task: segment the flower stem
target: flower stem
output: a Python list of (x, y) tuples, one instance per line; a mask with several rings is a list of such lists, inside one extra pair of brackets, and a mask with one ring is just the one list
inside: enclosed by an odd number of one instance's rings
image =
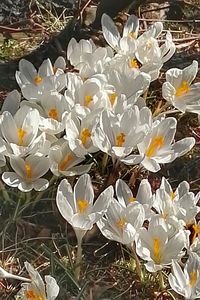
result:
[(115, 159), (113, 162), (113, 167), (111, 173), (110, 173), (106, 183), (106, 187), (109, 187), (107, 186), (111, 185), (115, 184), (116, 181), (119, 177), (119, 171), (120, 163), (119, 159)]
[(78, 244), (77, 243), (77, 247), (78, 245), (77, 250), (76, 264), (75, 273), (74, 271), (75, 277), (77, 280), (78, 282), (80, 278), (81, 263), (82, 259), (82, 238), (77, 238)]
[(159, 270), (158, 272), (159, 278), (159, 282), (161, 290), (164, 290), (165, 288), (164, 278), (162, 272), (162, 270)]
[(135, 245), (135, 244), (134, 242), (131, 246), (132, 252), (133, 255), (135, 260), (136, 266), (136, 271), (139, 277), (141, 282), (145, 281), (144, 280), (144, 276), (141, 266), (138, 256), (137, 256), (135, 248), (136, 248)]
[(8, 193), (3, 183), (2, 182), (1, 180), (0, 183), (0, 190), (2, 191), (3, 197), (7, 202), (12, 203), (12, 202)]

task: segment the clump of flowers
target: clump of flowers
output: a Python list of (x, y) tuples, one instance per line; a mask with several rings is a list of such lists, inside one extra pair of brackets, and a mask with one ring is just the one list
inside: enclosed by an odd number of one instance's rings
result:
[[(148, 178), (149, 172), (157, 173), (164, 164), (168, 164), (189, 152), (195, 144), (195, 140), (192, 136), (176, 140), (177, 119), (169, 115), (174, 113), (173, 107), (182, 113), (189, 112), (200, 114), (200, 83), (192, 83), (196, 76), (198, 65), (196, 61), (183, 70), (174, 68), (166, 71), (166, 82), (162, 85), (163, 106), (158, 106), (153, 112), (147, 105), (146, 98), (151, 82), (158, 78), (163, 65), (176, 51), (170, 31), (162, 35), (163, 25), (158, 21), (139, 36), (139, 22), (136, 16), (130, 16), (125, 25), (121, 36), (111, 18), (104, 14), (102, 18), (103, 35), (109, 46), (97, 47), (92, 40), (82, 40), (78, 42), (73, 38), (68, 44), (67, 57), (76, 72), (65, 72), (66, 64), (63, 58), (58, 58), (53, 66), (49, 59), (45, 60), (37, 71), (30, 62), (22, 59), (19, 64), (19, 69), (16, 73), (16, 79), (24, 98), (16, 91), (12, 91), (6, 98), (1, 110), (0, 121), (0, 164), (3, 182), (11, 188), (17, 188), (23, 193), (45, 191), (56, 178), (59, 183), (57, 188), (56, 205), (61, 215), (73, 228), (77, 238), (78, 246), (74, 272), (75, 279), (80, 280), (82, 255), (82, 245), (86, 232), (92, 229), (95, 224), (106, 238), (125, 245), (136, 261), (136, 269), (140, 279), (144, 279), (144, 271), (159, 273), (161, 287), (164, 288), (163, 271), (173, 269), (168, 278), (171, 288), (186, 299), (197, 299), (200, 295), (199, 263), (200, 247), (200, 226), (196, 218), (200, 209), (198, 205), (200, 194), (194, 195), (186, 181), (181, 182), (174, 192), (167, 178), (163, 177), (159, 188), (153, 193)], [(30, 276), (19, 292), (18, 299), (53, 300), (58, 296), (59, 288), (54, 278), (46, 275), (44, 283), (38, 272), (28, 263), (24, 264)], [(139, 177), (139, 173), (145, 170), (148, 177), (141, 181), (136, 195), (131, 188), (120, 176), (120, 167), (130, 171), (128, 166), (132, 166), (133, 170), (131, 178), (135, 180)], [(94, 194), (93, 183), (95, 169), (105, 175), (109, 159), (112, 165), (112, 170), (97, 197)], [(8, 274), (5, 270), (4, 277), (25, 280), (25, 278)], [(182, 258), (190, 256), (185, 264)], [(190, 228), (194, 229), (191, 239)], [(145, 268), (140, 266), (143, 259)], [(169, 109), (165, 115), (165, 108)]]

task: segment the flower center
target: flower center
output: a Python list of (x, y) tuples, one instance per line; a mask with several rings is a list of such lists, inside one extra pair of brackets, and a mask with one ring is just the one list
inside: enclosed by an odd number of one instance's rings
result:
[(146, 43), (147, 48), (150, 49), (152, 48), (152, 44), (151, 40), (148, 40)]
[(21, 128), (18, 128), (18, 132), (19, 144), (20, 146), (24, 144), (24, 139), (27, 132)]
[(159, 264), (161, 259), (161, 254), (160, 252), (161, 248), (160, 243), (160, 239), (156, 238), (154, 238), (153, 241), (153, 251), (154, 259), (157, 264)]
[(148, 149), (147, 148), (146, 155), (148, 157), (152, 157), (156, 152), (158, 150), (164, 145), (164, 137), (162, 136), (157, 136), (153, 138)]
[(81, 214), (83, 214), (86, 210), (89, 204), (87, 200), (83, 199), (79, 199), (77, 200), (78, 208), (78, 212)]
[(90, 104), (92, 100), (92, 96), (90, 95), (86, 95), (84, 98), (84, 105), (88, 107)]
[(40, 300), (44, 300), (45, 299), (43, 295), (42, 294), (38, 294), (36, 293), (32, 290), (27, 290), (25, 293), (26, 298), (29, 299)]
[(123, 217), (117, 220), (117, 227), (121, 230), (123, 230), (126, 223), (127, 223), (127, 219), (124, 217)]
[(31, 179), (32, 177), (32, 166), (28, 163), (26, 164), (25, 165), (25, 171), (27, 179)]
[(136, 197), (129, 197), (128, 200), (129, 203), (131, 203), (136, 201)]
[(192, 271), (191, 273), (190, 271), (189, 278), (190, 276), (190, 281), (189, 281), (191, 286), (194, 286), (197, 280), (197, 272), (196, 271)]
[(136, 39), (137, 35), (136, 32), (132, 31), (133, 32), (129, 32), (128, 37), (133, 38), (131, 39)]
[(163, 214), (162, 212), (161, 217), (165, 220), (167, 220), (169, 217), (169, 212), (165, 211), (163, 211)]
[(138, 63), (137, 59), (131, 59), (130, 62), (130, 67), (134, 69), (136, 68), (137, 70), (140, 66), (139, 65), (139, 61)]
[(193, 234), (192, 237), (192, 244), (193, 242), (196, 238), (200, 232), (200, 225), (197, 225), (193, 224), (192, 227)]
[(122, 147), (125, 142), (125, 137), (126, 137), (124, 133), (122, 131), (121, 133), (117, 134), (116, 138), (116, 142), (115, 145), (119, 147)]
[(83, 128), (83, 130), (81, 132), (81, 140), (83, 145), (85, 145), (89, 137), (90, 138), (91, 137), (91, 133), (89, 129), (90, 128)]
[(65, 158), (62, 160), (61, 161), (58, 166), (58, 168), (60, 171), (64, 171), (67, 167), (70, 161), (73, 160), (74, 156), (70, 153), (68, 154), (67, 154)]
[(175, 198), (175, 194), (172, 190), (170, 193), (170, 197), (173, 202)]
[(190, 88), (188, 82), (184, 80), (184, 82), (183, 80), (179, 88), (176, 89), (176, 94), (175, 94), (177, 97), (182, 96), (190, 91)]
[(34, 81), (35, 85), (39, 85), (42, 81), (43, 80), (42, 77), (41, 77), (38, 75), (36, 75), (34, 79)]
[(50, 110), (48, 114), (49, 117), (55, 120), (58, 120), (58, 113), (56, 109), (57, 108), (54, 108), (50, 109)]
[(115, 92), (111, 94), (110, 93), (109, 98), (110, 102), (112, 106), (113, 106), (116, 100), (117, 96), (117, 94)]

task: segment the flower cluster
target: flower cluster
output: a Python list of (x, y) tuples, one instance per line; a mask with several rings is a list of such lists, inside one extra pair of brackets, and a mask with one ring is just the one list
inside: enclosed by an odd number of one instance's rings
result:
[[(86, 232), (96, 224), (101, 232), (106, 238), (123, 244), (133, 251), (138, 264), (138, 256), (145, 261), (146, 270), (150, 272), (159, 272), (164, 268), (172, 266), (173, 273), (169, 274), (169, 283), (172, 288), (187, 299), (195, 299), (200, 297), (200, 281), (199, 276), (200, 256), (200, 226), (195, 219), (199, 211), (198, 202), (200, 194), (194, 195), (186, 181), (181, 182), (174, 192), (167, 179), (163, 177), (159, 188), (153, 194), (148, 179), (142, 179), (136, 196), (122, 179), (117, 180), (114, 187), (109, 184), (95, 200), (93, 188), (89, 172), (95, 161), (94, 154), (111, 157), (114, 169), (119, 165), (139, 165), (139, 169), (145, 169), (150, 172), (158, 172), (162, 164), (171, 163), (177, 158), (186, 154), (195, 144), (194, 137), (188, 137), (175, 141), (177, 122), (175, 117), (167, 117), (162, 108), (157, 108), (153, 113), (146, 103), (146, 96), (151, 82), (158, 78), (163, 64), (176, 52), (170, 31), (164, 37), (162, 23), (157, 22), (139, 36), (139, 22), (136, 16), (130, 16), (125, 25), (121, 36), (111, 18), (105, 14), (101, 17), (103, 34), (108, 46), (104, 47), (97, 47), (92, 40), (82, 40), (78, 42), (72, 37), (67, 49), (67, 57), (74, 72), (65, 72), (66, 67), (65, 58), (59, 57), (53, 65), (49, 59), (44, 60), (38, 70), (29, 62), (22, 58), (19, 64), (19, 69), (16, 73), (16, 79), (23, 97), (15, 90), (8, 95), (3, 104), (0, 117), (0, 165), (2, 172), (2, 179), (4, 183), (23, 192), (36, 191), (43, 191), (49, 187), (49, 178), (53, 176), (62, 178), (81, 174), (73, 189), (67, 178), (62, 179), (58, 187), (56, 199), (57, 206), (62, 216), (74, 229), (78, 243), (76, 277), (80, 276), (81, 244)], [(182, 70), (173, 68), (166, 72), (166, 80), (162, 87), (162, 94), (166, 107), (174, 107), (181, 112), (191, 112), (200, 114), (200, 83), (192, 84), (198, 69), (198, 63), (194, 60), (191, 65)], [(20, 299), (52, 300), (57, 298), (59, 289), (55, 280), (50, 276), (45, 277), (46, 286), (39, 274), (29, 263), (24, 264), (30, 274), (31, 282), (23, 283), (19, 295)], [(181, 259), (186, 253), (189, 257), (183, 271), (180, 266)]]

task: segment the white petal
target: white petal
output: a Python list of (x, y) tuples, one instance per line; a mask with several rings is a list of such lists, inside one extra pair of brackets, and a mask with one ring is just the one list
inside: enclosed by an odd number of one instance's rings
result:
[(59, 291), (59, 287), (56, 281), (52, 276), (48, 275), (46, 277), (45, 275), (46, 288), (47, 296), (48, 300), (52, 300), (56, 299), (57, 295), (58, 297)]
[(76, 200), (77, 201), (81, 199), (84, 200), (88, 201), (89, 205), (91, 206), (93, 203), (94, 197), (94, 193), (91, 181), (90, 176), (89, 174), (85, 174), (81, 176), (80, 177), (74, 187), (74, 196)]
[(192, 137), (188, 137), (183, 139), (179, 141), (178, 141), (174, 144), (172, 146), (173, 151), (174, 149), (176, 156), (177, 154), (177, 157), (181, 156), (185, 154), (192, 149), (195, 144), (195, 139)]
[(48, 180), (43, 178), (41, 178), (37, 179), (37, 180), (33, 182), (33, 186), (34, 190), (38, 191), (42, 191), (48, 188), (49, 184), (49, 181)]
[(116, 50), (117, 48), (118, 50), (119, 44), (120, 36), (118, 31), (113, 21), (109, 16), (104, 13), (102, 16), (101, 20), (103, 35), (105, 39), (110, 46)]
[(74, 197), (71, 185), (69, 183), (66, 179), (63, 179), (59, 185), (58, 187), (56, 199), (56, 202), (58, 209), (63, 217), (66, 221), (71, 222), (72, 217), (75, 212), (77, 211), (74, 200)]
[(12, 172), (4, 172), (2, 175), (2, 180), (8, 185), (12, 187), (18, 187), (19, 183), (20, 183), (21, 179), (16, 173)]

